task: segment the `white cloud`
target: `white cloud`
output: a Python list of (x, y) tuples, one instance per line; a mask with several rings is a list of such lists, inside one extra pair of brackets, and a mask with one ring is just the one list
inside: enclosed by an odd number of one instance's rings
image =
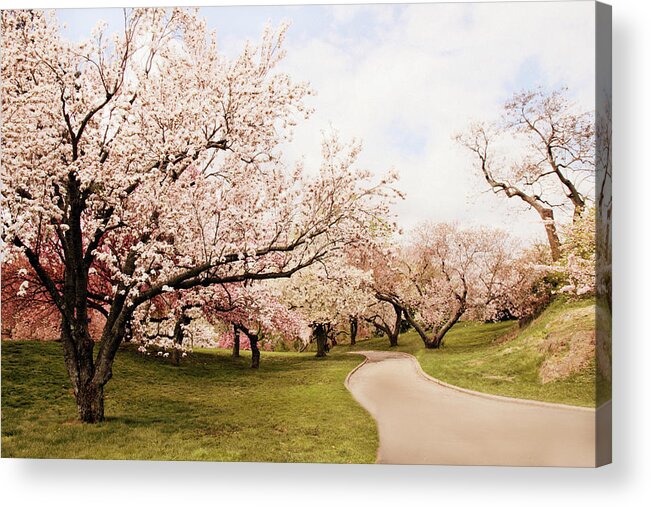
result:
[[(277, 7), (241, 7), (205, 9), (210, 25), (217, 28), (220, 47), (228, 54), (238, 54), (246, 38), (256, 40), (265, 21), (293, 17), (287, 44), (287, 58), (281, 66), (297, 80), (309, 80), (318, 94), (310, 101), (317, 111), (310, 120), (298, 126), (292, 144), (284, 147), (289, 161), (305, 156), (307, 166), (317, 167), (320, 161), (321, 131), (336, 128), (343, 138), (360, 137), (364, 142), (361, 164), (379, 174), (395, 167), (401, 175), (400, 187), (408, 198), (396, 207), (399, 223), (406, 229), (423, 220), (458, 220), (464, 223), (485, 223), (500, 226), (526, 238), (544, 238), (543, 229), (535, 212), (523, 212), (519, 203), (492, 195), (473, 167), (474, 159), (451, 139), (453, 134), (465, 128), (470, 121), (495, 119), (505, 98), (524, 86), (568, 86), (578, 102), (589, 110), (594, 102), (594, 4), (590, 2), (507, 2), (497, 3), (385, 4)], [(69, 12), (65, 15), (86, 31), (98, 18), (115, 17), (115, 11), (100, 9)]]
[[(318, 164), (321, 131), (332, 125), (345, 137), (361, 137), (365, 143), (361, 163), (379, 174), (394, 166), (401, 174), (400, 188), (407, 193), (407, 200), (397, 207), (399, 223), (408, 228), (423, 220), (450, 220), (498, 225), (526, 238), (543, 238), (543, 229), (534, 212), (520, 213), (521, 207), (485, 192), (486, 188), (473, 168), (473, 159), (452, 140), (452, 134), (466, 127), (469, 121), (495, 118), (504, 99), (524, 84), (567, 85), (580, 103), (588, 109), (593, 103), (594, 49), (593, 4), (580, 2), (561, 3), (514, 3), (405, 5), (401, 10), (377, 6), (381, 15), (374, 17), (364, 15), (376, 6), (332, 7), (334, 32), (315, 33), (310, 40), (288, 47), (288, 56), (282, 67), (298, 79), (309, 80), (318, 93), (313, 102), (317, 114), (297, 130), (294, 143), (288, 150), (289, 158), (304, 154), (308, 163)], [(351, 36), (351, 25), (360, 25), (359, 36)]]

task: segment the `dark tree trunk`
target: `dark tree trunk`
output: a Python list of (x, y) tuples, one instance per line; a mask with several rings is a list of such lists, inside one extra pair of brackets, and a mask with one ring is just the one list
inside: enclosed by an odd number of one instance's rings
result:
[(239, 330), (236, 324), (233, 327), (234, 339), (232, 351), (232, 356), (235, 357), (239, 357), (240, 355), (240, 337)]
[(411, 315), (409, 311), (405, 310), (404, 314), (410, 325), (414, 328), (421, 338), (426, 348), (431, 349), (437, 349), (441, 347), (444, 338), (447, 333), (458, 321), (465, 312), (465, 304), (461, 303), (457, 309), (443, 325), (437, 329), (430, 335), (426, 331)]
[(174, 348), (172, 354), (172, 364), (176, 366), (180, 366), (180, 361), (182, 354), (182, 346), (185, 336), (185, 326), (189, 325), (191, 321), (190, 317), (184, 313), (183, 309), (181, 315), (177, 318), (174, 329), (173, 340)]
[(350, 320), (350, 345), (352, 346), (356, 344), (356, 338), (358, 330), (358, 318), (356, 317), (351, 317)]
[[(104, 397), (103, 388), (112, 376), (112, 365), (119, 346), (126, 334), (134, 308), (126, 306), (128, 287), (119, 284), (110, 306), (96, 356), (94, 352), (94, 342), (89, 332), (89, 308), (88, 275), (93, 259), (94, 242), (88, 245), (85, 254), (81, 223), (81, 217), (86, 205), (77, 174), (72, 170), (68, 176), (65, 215), (64, 223), (69, 227), (64, 231), (60, 231), (61, 244), (64, 255), (63, 291), (59, 291), (54, 282), (40, 263), (37, 252), (25, 248), (27, 258), (48, 291), (61, 314), (61, 336), (65, 362), (77, 405), (80, 420), (87, 423), (95, 423), (104, 420)], [(132, 275), (135, 270), (136, 252), (131, 252), (124, 261), (124, 274)]]
[(259, 368), (260, 362), (260, 352), (258, 348), (258, 337), (254, 335), (249, 335), (249, 338), (252, 355), (252, 359), (251, 368), (255, 369)]
[(431, 337), (428, 341), (425, 342), (425, 347), (429, 349), (438, 349), (442, 346), (443, 337), (437, 333), (435, 335)]
[(325, 324), (315, 324), (314, 329), (314, 335), (316, 339), (317, 345), (317, 350), (316, 357), (326, 357), (327, 337), (327, 329)]
[(393, 302), (393, 306), (396, 317), (394, 326), (389, 335), (390, 347), (394, 347), (398, 346), (398, 340), (402, 319), (403, 309), (398, 305)]
[[(259, 368), (260, 362), (260, 352), (258, 347), (258, 343), (259, 339), (258, 333), (251, 332), (248, 328), (241, 324), (234, 325), (234, 331), (237, 336), (238, 331), (242, 331), (246, 335), (249, 340), (252, 356), (251, 368), (255, 369)], [(239, 352), (239, 344), (238, 346), (238, 354)]]
[(88, 322), (77, 321), (71, 324), (64, 319), (61, 326), (61, 336), (64, 352), (64, 358), (76, 401), (80, 420), (86, 423), (94, 423), (102, 421), (104, 417), (103, 383), (96, 380), (96, 371), (93, 359), (94, 343), (88, 331)]
[(89, 423), (96, 423), (104, 420), (104, 401), (103, 386), (97, 386), (91, 382), (77, 390), (76, 399), (79, 416), (82, 422)]

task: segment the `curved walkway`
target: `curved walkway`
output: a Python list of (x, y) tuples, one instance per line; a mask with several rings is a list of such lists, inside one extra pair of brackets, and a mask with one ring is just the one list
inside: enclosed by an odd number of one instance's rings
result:
[(380, 442), (377, 458), (377, 463), (412, 464), (556, 466), (595, 467), (595, 410), (506, 398), (467, 391), (438, 382), (424, 373), (415, 357), (400, 352), (359, 351), (367, 360), (350, 373), (346, 380), (346, 385), (356, 399), (377, 420)]

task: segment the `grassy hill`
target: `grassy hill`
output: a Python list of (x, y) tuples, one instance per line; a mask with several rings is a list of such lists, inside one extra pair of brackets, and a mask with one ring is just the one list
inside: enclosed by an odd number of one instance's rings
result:
[[(595, 407), (596, 389), (596, 370), (594, 356), (595, 299), (587, 299), (579, 301), (556, 300), (530, 325), (520, 330), (515, 322), (487, 324), (472, 322), (458, 323), (446, 336), (443, 349), (435, 350), (425, 349), (419, 336), (412, 330), (399, 337), (399, 346), (395, 349), (415, 355), (425, 372), (438, 379), (465, 388), (499, 395), (591, 407)], [(350, 350), (376, 349), (389, 350), (388, 339), (374, 338), (360, 343)], [(598, 405), (610, 398), (610, 386), (600, 378)]]
[(76, 419), (76, 409), (64, 368), (61, 345), (53, 342), (6, 342), (2, 343), (2, 457), (242, 461), (372, 463), (375, 459), (378, 439), (374, 421), (355, 401), (344, 386), (344, 378), (362, 359), (357, 356), (341, 354), (317, 361), (312, 354), (284, 353), (263, 353), (261, 370), (250, 370), (247, 352), (239, 359), (230, 358), (228, 351), (195, 352), (179, 367), (164, 363), (158, 358), (142, 356), (129, 347), (121, 349), (114, 365), (114, 375), (106, 390), (106, 423), (82, 426)]

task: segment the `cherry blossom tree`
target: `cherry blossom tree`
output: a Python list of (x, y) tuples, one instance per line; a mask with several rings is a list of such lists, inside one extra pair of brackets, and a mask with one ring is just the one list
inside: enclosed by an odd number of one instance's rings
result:
[(316, 264), (293, 277), (286, 283), (283, 292), (283, 299), (289, 308), (300, 313), (312, 331), (312, 338), (317, 344), (317, 357), (325, 357), (328, 347), (327, 343), (328, 339), (336, 343), (337, 326), (350, 325), (351, 319), (359, 320), (373, 300), (373, 294), (370, 290), (370, 274), (349, 265), (343, 255), (327, 264)]
[(493, 271), (494, 280), (491, 290), (486, 290), (484, 298), (480, 299), (474, 307), (469, 308), (468, 316), (477, 320), (482, 320), (491, 322), (512, 319), (517, 319), (521, 325), (529, 321), (539, 315), (540, 311), (546, 307), (550, 300), (552, 288), (547, 278), (550, 272), (550, 259), (548, 250), (537, 245), (521, 250), (509, 250), (508, 261), (493, 265), (495, 269), (499, 267), (499, 272)]
[(553, 260), (557, 261), (561, 256), (556, 210), (569, 210), (574, 220), (578, 219), (584, 210), (594, 184), (595, 170), (595, 137), (594, 116), (592, 112), (580, 111), (567, 97), (567, 89), (562, 89), (547, 93), (541, 89), (514, 94), (505, 104), (503, 118), (492, 125), (475, 124), (465, 133), (457, 136), (457, 140), (475, 155), (482, 175), (494, 193), (517, 199), (538, 213), (544, 225)]
[[(266, 30), (259, 45), (247, 44), (239, 56), (231, 60), (217, 51), (216, 39), (195, 12), (181, 9), (126, 9), (122, 32), (109, 35), (100, 24), (87, 41), (71, 42), (62, 37), (55, 18), (39, 11), (2, 11), (3, 235), (7, 265), (25, 259), (60, 315), (64, 358), (82, 421), (92, 423), (104, 419), (103, 389), (111, 377), (114, 358), (140, 306), (163, 294), (212, 286), (287, 277), (362, 239), (387, 214), (388, 181), (372, 182), (369, 173), (355, 168), (359, 145), (345, 146), (336, 137), (323, 143), (323, 164), (315, 176), (308, 176), (300, 165), (290, 170), (283, 164), (279, 144), (290, 139), (292, 126), (309, 112), (303, 101), (311, 89), (277, 70), (286, 29)], [(106, 314), (97, 350), (88, 325), (90, 308)], [(94, 272), (102, 272), (108, 282), (96, 292), (90, 282)]]
[[(255, 284), (248, 283), (231, 286), (221, 286), (211, 288), (212, 295), (207, 303), (203, 305), (203, 313), (213, 325), (219, 322), (229, 325), (228, 339), (232, 336), (233, 356), (239, 355), (240, 342), (239, 338), (242, 333), (248, 340), (248, 344), (252, 354), (252, 368), (259, 368), (260, 362), (260, 352), (257, 344), (263, 340), (270, 350), (273, 338), (281, 338), (288, 341), (303, 340), (307, 339), (304, 333), (305, 323), (298, 312), (290, 310), (280, 298), (280, 291), (269, 283), (263, 284), (259, 283)], [(217, 290), (222, 292), (221, 298), (214, 297)]]
[(392, 289), (377, 294), (378, 299), (389, 303), (396, 308), (420, 336), (426, 348), (440, 348), (447, 333), (468, 311), (474, 311), (476, 315), (492, 315), (504, 309), (500, 307), (505, 298), (522, 279), (513, 276), (512, 266), (514, 260), (511, 254), (515, 249), (508, 236), (500, 231), (483, 228), (462, 229), (452, 224), (425, 223), (416, 228), (411, 235), (410, 242), (402, 248), (394, 269), (395, 274)]
[(374, 243), (367, 243), (350, 254), (350, 263), (357, 268), (370, 274), (370, 284), (369, 289), (374, 297), (375, 301), (367, 305), (364, 314), (364, 320), (374, 326), (376, 330), (388, 337), (391, 347), (397, 346), (404, 315), (404, 310), (399, 297), (404, 291), (404, 286), (406, 282), (402, 268), (404, 266), (402, 249), (390, 238), (384, 238), (385, 240)]
[(26, 261), (22, 260), (9, 265), (3, 263), (2, 270), (2, 338), (15, 339), (35, 338), (42, 339), (58, 335), (60, 320), (56, 307), (52, 305), (51, 300)]

